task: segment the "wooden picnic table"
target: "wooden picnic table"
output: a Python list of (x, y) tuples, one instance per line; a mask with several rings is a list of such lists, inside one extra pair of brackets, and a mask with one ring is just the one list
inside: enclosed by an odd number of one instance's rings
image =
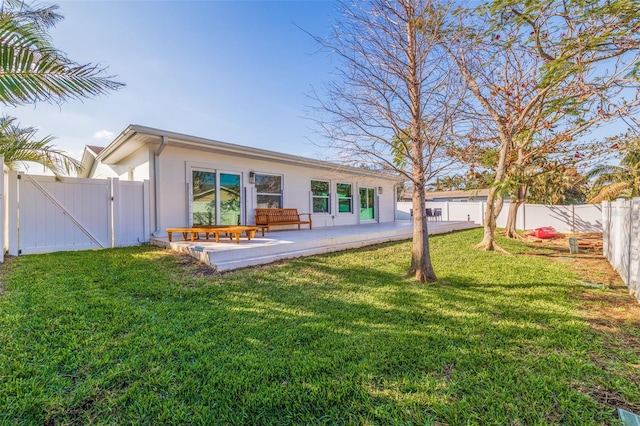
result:
[(210, 235), (215, 236), (215, 241), (219, 243), (220, 234), (227, 233), (232, 240), (235, 235), (236, 242), (239, 243), (241, 234), (244, 232), (248, 240), (255, 237), (256, 233), (260, 228), (257, 226), (244, 226), (240, 225), (234, 226), (228, 226), (223, 225), (219, 226), (184, 227), (174, 228), (167, 228), (166, 230), (170, 243), (172, 240), (172, 233), (182, 233), (184, 241), (190, 239), (191, 243), (200, 238), (199, 234), (201, 233), (205, 234), (205, 238), (208, 240)]

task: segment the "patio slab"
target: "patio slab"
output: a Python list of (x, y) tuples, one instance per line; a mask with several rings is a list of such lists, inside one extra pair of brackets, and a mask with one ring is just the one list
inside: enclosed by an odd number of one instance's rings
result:
[[(270, 263), (280, 260), (346, 250), (392, 241), (406, 240), (412, 237), (412, 223), (408, 221), (399, 221), (391, 223), (369, 224), (296, 230), (272, 230), (263, 237), (259, 234), (251, 240), (241, 237), (239, 245), (233, 240), (221, 237), (218, 244), (214, 240), (176, 241), (169, 242), (167, 238), (151, 238), (151, 244), (187, 253), (219, 271), (224, 271)], [(462, 221), (429, 222), (429, 234), (433, 235), (478, 227), (474, 222)]]

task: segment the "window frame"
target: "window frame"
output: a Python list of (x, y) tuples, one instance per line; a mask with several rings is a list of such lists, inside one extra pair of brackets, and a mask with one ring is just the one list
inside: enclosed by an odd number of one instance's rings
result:
[[(336, 186), (337, 208), (337, 214), (354, 214), (353, 201), (353, 190), (354, 186), (352, 183), (340, 182), (336, 182)], [(341, 200), (349, 200), (349, 211), (340, 211), (341, 204)], [(340, 186), (349, 186), (349, 196), (341, 196), (340, 190)]]
[[(262, 195), (267, 196), (279, 196), (280, 202), (280, 206), (276, 208), (284, 208), (284, 175), (282, 174), (262, 172), (255, 172), (255, 183), (254, 183), (256, 198), (256, 208), (259, 204), (258, 197)], [(280, 192), (275, 192), (271, 193), (267, 192), (258, 192), (258, 176), (272, 176), (280, 178)]]
[[(323, 179), (312, 179), (310, 180), (311, 204), (312, 214), (323, 214), (330, 215), (332, 206), (331, 199), (331, 191), (330, 193), (331, 185), (331, 181)], [(316, 195), (313, 190), (314, 186), (313, 182), (317, 182), (326, 184), (326, 195)], [(315, 206), (316, 208), (316, 199), (326, 200), (326, 204), (327, 208), (326, 211), (316, 211)]]

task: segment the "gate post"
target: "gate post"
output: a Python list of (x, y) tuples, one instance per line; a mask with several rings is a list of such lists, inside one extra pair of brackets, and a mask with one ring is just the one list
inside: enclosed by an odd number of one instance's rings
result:
[(143, 193), (142, 197), (143, 209), (143, 235), (144, 237), (143, 242), (149, 242), (151, 234), (150, 215), (150, 184), (149, 180), (143, 180)]
[(7, 170), (7, 178), (8, 182), (5, 202), (7, 207), (6, 217), (5, 220), (7, 225), (5, 239), (5, 246), (9, 255), (17, 256), (19, 253), (18, 230), (18, 189), (19, 181), (17, 172), (12, 170)]
[(5, 243), (5, 237), (7, 229), (5, 225), (6, 204), (5, 193), (5, 184), (4, 161), (4, 156), (0, 155), (0, 165), (2, 165), (2, 173), (0, 173), (0, 241), (2, 245), (0, 249), (0, 263), (4, 263), (4, 258), (5, 250), (7, 247)]
[(110, 234), (111, 236), (111, 248), (121, 245), (121, 228), (122, 230), (121, 222), (120, 199), (120, 185), (119, 178), (114, 177), (109, 179), (110, 183), (110, 198), (111, 220), (110, 224), (111, 230)]

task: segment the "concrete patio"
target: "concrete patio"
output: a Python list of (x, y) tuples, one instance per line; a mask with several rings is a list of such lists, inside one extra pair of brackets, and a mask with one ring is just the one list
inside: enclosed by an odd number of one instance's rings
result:
[[(187, 253), (219, 271), (226, 271), (246, 267), (270, 263), (280, 260), (345, 250), (392, 241), (406, 240), (412, 237), (412, 223), (408, 221), (399, 221), (391, 223), (370, 224), (295, 230), (272, 230), (262, 237), (259, 232), (255, 239), (248, 240), (243, 236), (239, 244), (226, 238), (221, 238), (219, 244), (211, 240), (182, 241), (180, 235), (174, 235), (174, 241), (169, 242), (167, 238), (151, 238), (151, 244)], [(439, 222), (429, 222), (429, 234), (434, 235), (478, 227), (477, 223), (465, 221), (441, 221)]]

